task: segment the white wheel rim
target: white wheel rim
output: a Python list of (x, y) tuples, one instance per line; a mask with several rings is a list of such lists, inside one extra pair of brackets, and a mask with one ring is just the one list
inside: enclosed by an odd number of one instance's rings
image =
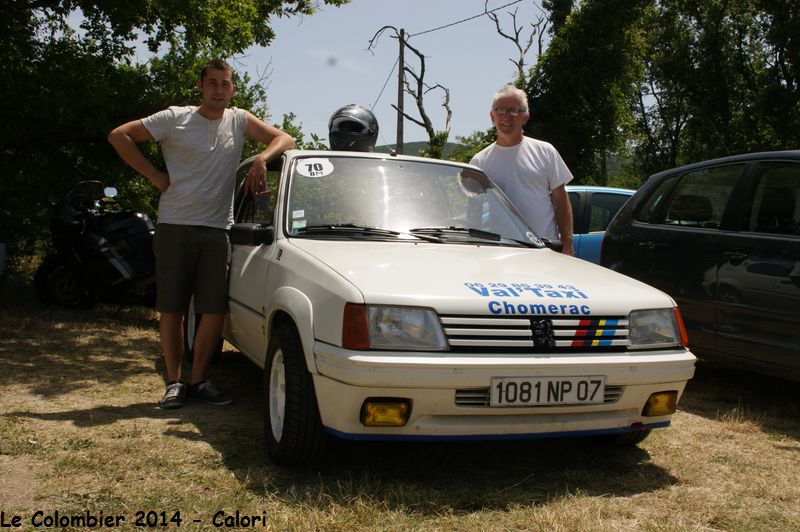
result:
[(283, 354), (281, 349), (277, 349), (273, 357), (270, 372), (268, 395), (269, 395), (269, 415), (272, 433), (276, 442), (280, 442), (282, 434), (284, 423), (286, 399), (286, 380)]

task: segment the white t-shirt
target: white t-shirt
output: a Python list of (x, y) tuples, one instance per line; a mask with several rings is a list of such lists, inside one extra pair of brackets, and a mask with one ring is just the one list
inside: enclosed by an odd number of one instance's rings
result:
[(160, 196), (158, 212), (158, 223), (204, 226), (227, 229), (233, 224), (233, 197), (235, 185), (235, 172), (241, 157), (247, 129), (247, 112), (237, 108), (227, 108), (220, 119), (210, 120), (201, 115), (196, 106), (178, 107), (174, 106), (142, 119), (142, 123), (160, 145), (170, 179), (170, 187)]
[(512, 147), (503, 147), (493, 143), (474, 156), (470, 163), (482, 169), (500, 188), (520, 212), (537, 235), (547, 238), (555, 238), (559, 237), (550, 191), (571, 181), (573, 177), (557, 150), (549, 143), (524, 136), (522, 142)]

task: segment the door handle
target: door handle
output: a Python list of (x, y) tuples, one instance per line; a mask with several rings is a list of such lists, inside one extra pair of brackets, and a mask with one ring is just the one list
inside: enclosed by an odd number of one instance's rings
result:
[(747, 258), (747, 254), (742, 252), (737, 252), (724, 252), (723, 255), (732, 263), (739, 263), (743, 261)]
[(640, 242), (636, 245), (640, 248), (648, 250), (652, 250), (656, 248), (656, 244), (654, 242), (650, 241), (646, 241), (644, 242)]

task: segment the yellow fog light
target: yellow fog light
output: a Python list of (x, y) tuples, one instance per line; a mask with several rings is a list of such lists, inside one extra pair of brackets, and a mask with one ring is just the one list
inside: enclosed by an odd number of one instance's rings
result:
[(385, 398), (369, 398), (362, 404), (361, 415), (361, 421), (363, 425), (374, 427), (398, 427), (403, 426), (407, 423), (410, 412), (410, 401), (407, 399)]
[(673, 414), (676, 410), (678, 393), (677, 391), (665, 391), (652, 394), (648, 399), (641, 414), (646, 417), (653, 417)]

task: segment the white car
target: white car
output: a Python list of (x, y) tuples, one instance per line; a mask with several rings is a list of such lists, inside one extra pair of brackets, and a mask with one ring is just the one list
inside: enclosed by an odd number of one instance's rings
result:
[(242, 193), (241, 184), (252, 160), (245, 161), (239, 169), (234, 224), (231, 230), (230, 311), (223, 336), (261, 368), (264, 374), (265, 434), (270, 458), (283, 465), (321, 460), (330, 437), (359, 440), (462, 440), (531, 438), (601, 434), (622, 443), (636, 444), (654, 428), (668, 426), (695, 364), (675, 302), (669, 296), (638, 281), (556, 251), (559, 242), (544, 242), (532, 233), (502, 193), (478, 168), (463, 164), (415, 157), (353, 152), (288, 151), (270, 172), (271, 188), (253, 198)]

